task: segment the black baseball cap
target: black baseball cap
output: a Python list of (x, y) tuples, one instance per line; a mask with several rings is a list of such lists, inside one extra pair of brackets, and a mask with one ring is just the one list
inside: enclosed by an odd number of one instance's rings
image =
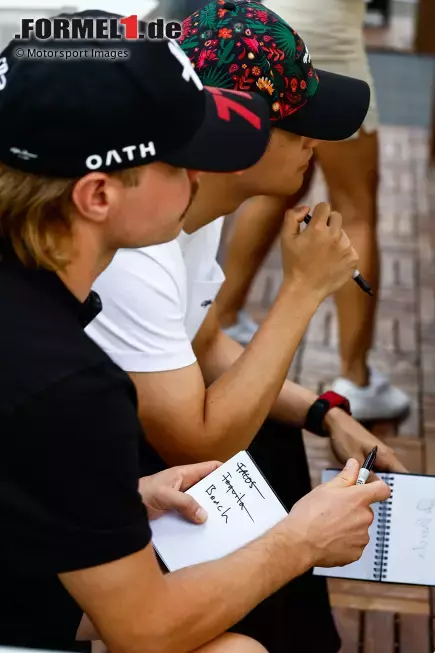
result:
[(300, 36), (280, 16), (254, 0), (219, 0), (210, 3), (195, 12), (183, 22), (183, 30), (179, 43), (190, 59), (203, 83), (257, 93), (269, 104), (271, 125), (297, 134), (326, 141), (336, 141), (348, 138), (360, 128), (366, 116), (370, 102), (370, 88), (365, 81), (320, 70), (314, 69), (308, 49)]
[[(0, 56), (0, 161), (13, 168), (40, 175), (77, 178), (95, 170), (111, 172), (159, 161), (190, 169), (218, 172), (231, 172), (248, 168), (259, 160), (267, 147), (270, 131), (268, 105), (256, 94), (236, 93), (204, 87), (176, 41), (166, 40), (128, 40), (123, 37), (118, 41), (92, 42), (87, 40), (11, 42)], [(100, 11), (85, 11), (73, 14), (59, 14), (59, 18), (122, 17)], [(107, 57), (82, 56), (67, 59), (67, 51), (88, 50), (88, 55), (92, 48), (109, 52)], [(36, 49), (46, 52), (44, 57), (26, 57), (21, 54)], [(122, 54), (114, 59), (110, 53), (115, 51)]]

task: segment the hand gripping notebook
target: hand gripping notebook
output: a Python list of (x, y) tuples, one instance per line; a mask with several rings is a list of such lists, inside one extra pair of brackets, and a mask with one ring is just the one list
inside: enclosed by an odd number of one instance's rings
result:
[(191, 495), (208, 511), (208, 519), (203, 525), (193, 524), (174, 512), (169, 512), (151, 523), (153, 545), (163, 563), (169, 571), (175, 571), (184, 567), (217, 559), (222, 557), (247, 544), (261, 535), (285, 518), (287, 511), (247, 451), (241, 451), (186, 492)]
[[(377, 473), (378, 477), (385, 481), (391, 488), (391, 496), (387, 501), (372, 505), (375, 517), (369, 531), (370, 542), (357, 562), (342, 567), (328, 568), (315, 567), (314, 575), (360, 580), (417, 585), (435, 586), (435, 477), (410, 474)], [(326, 482), (336, 475), (339, 470), (326, 470), (322, 475), (322, 482)]]

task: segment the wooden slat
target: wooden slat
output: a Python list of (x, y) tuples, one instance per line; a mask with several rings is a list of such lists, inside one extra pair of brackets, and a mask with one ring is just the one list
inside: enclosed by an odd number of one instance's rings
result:
[(431, 433), (426, 435), (425, 450), (426, 456), (425, 472), (426, 474), (435, 475), (435, 433), (432, 431)]
[(435, 5), (433, 0), (419, 0), (416, 23), (416, 30), (415, 43), (416, 51), (421, 54), (435, 54), (435, 45), (433, 37), (433, 27), (435, 19)]
[(430, 612), (429, 599), (429, 591), (427, 587), (380, 583), (375, 583), (337, 579), (328, 579), (331, 603), (335, 608), (346, 607), (361, 610), (381, 611), (414, 614), (429, 616)]
[(427, 616), (417, 615), (401, 614), (399, 618), (399, 632), (400, 652), (405, 653), (409, 652), (416, 653), (432, 653), (430, 650), (430, 620)]
[(346, 608), (335, 608), (333, 612), (336, 623), (342, 642), (341, 653), (359, 653), (359, 640), (361, 615), (360, 611)]
[(394, 614), (386, 612), (367, 612), (365, 616), (365, 631), (364, 653), (394, 653)]
[(432, 621), (432, 627), (430, 632), (431, 638), (430, 644), (431, 650), (431, 651), (435, 651), (435, 588), (431, 588), (430, 592), (431, 594), (430, 608)]

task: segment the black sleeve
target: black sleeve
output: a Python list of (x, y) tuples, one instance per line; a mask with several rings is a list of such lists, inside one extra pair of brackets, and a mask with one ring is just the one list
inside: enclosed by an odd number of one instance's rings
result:
[(129, 380), (120, 370), (108, 364), (103, 364), (71, 376), (35, 397), (11, 416), (7, 466), (0, 463), (6, 475), (0, 482), (0, 504), (7, 523), (1, 527), (8, 540), (8, 549), (13, 551), (14, 560), (20, 552), (21, 571), (25, 573), (58, 573), (94, 566), (118, 559), (140, 550), (149, 543), (151, 536), (147, 514), (138, 491), (139, 467), (139, 440), (144, 437), (138, 418)]

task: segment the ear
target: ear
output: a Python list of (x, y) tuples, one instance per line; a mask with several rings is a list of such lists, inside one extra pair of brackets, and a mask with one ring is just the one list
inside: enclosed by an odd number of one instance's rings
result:
[(124, 188), (121, 181), (104, 173), (97, 172), (93, 172), (79, 179), (75, 185), (72, 192), (72, 200), (79, 213), (84, 217), (95, 222), (102, 222), (107, 219), (108, 214), (120, 203), (122, 192)]

